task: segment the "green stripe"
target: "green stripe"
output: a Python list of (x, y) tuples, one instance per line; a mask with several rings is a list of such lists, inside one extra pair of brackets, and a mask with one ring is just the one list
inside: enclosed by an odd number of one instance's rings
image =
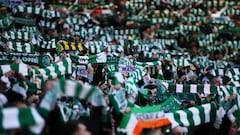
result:
[(205, 123), (205, 113), (202, 113), (205, 111), (203, 107), (202, 106), (198, 106), (197, 109), (199, 110), (199, 114), (201, 122), (201, 123)]
[(75, 97), (79, 97), (81, 93), (81, 92), (83, 89), (83, 87), (81, 83), (77, 83), (76, 85), (75, 92)]
[(32, 112), (30, 108), (18, 108), (19, 113), (18, 116), (20, 124), (20, 127), (22, 127), (30, 125), (34, 125), (36, 122), (32, 114)]
[(93, 93), (96, 89), (93, 85), (92, 87), (88, 93), (86, 97), (86, 99), (90, 99), (89, 98)]
[(187, 109), (185, 110), (184, 110), (187, 114), (187, 118), (190, 125), (189, 126), (190, 128), (195, 126), (194, 122), (193, 117), (199, 117), (197, 116), (193, 116), (193, 113)]
[(177, 113), (173, 113), (174, 117), (174, 118), (179, 125), (182, 126), (184, 125), (181, 120), (180, 117), (180, 116), (179, 112), (175, 112)]

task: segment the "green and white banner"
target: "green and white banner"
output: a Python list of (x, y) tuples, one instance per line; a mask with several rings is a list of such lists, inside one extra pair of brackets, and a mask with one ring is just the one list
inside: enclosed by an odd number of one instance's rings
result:
[(96, 63), (106, 63), (107, 61), (107, 56), (105, 52), (101, 52), (103, 53), (94, 54), (96, 55), (84, 56), (77, 56), (71, 55), (71, 58), (74, 63), (80, 64), (84, 64), (93, 63), (91, 64)]
[(23, 53), (1, 53), (0, 56), (0, 66), (1, 64), (12, 63), (19, 59), (23, 62), (27, 64), (31, 64), (36, 65), (43, 67), (49, 66), (50, 64), (50, 60), (48, 56), (46, 55), (33, 54)]

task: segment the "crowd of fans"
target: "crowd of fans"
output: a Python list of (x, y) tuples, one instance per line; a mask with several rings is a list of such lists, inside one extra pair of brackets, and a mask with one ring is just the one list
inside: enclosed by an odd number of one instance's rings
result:
[(67, 135), (119, 135), (123, 134), (134, 135), (142, 134), (157, 135), (237, 135), (240, 127), (240, 56), (239, 52), (240, 44), (240, 1), (234, 0), (102, 0), (0, 0), (0, 130), (1, 134), (18, 135), (34, 134)]

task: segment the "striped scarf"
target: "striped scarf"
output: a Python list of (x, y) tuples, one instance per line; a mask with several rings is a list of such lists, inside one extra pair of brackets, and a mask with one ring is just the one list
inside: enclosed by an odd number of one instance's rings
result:
[(139, 66), (158, 66), (162, 65), (160, 61), (154, 61), (152, 62), (137, 62), (135, 63)]
[(7, 31), (4, 36), (6, 39), (10, 40), (14, 40), (18, 39), (26, 41), (29, 41), (31, 39), (32, 35), (32, 33), (30, 32), (26, 32), (16, 31), (18, 32), (11, 31)]
[(125, 93), (124, 89), (121, 89), (119, 90), (115, 93), (108, 96), (109, 98), (110, 103), (111, 103), (118, 114), (120, 113), (124, 113), (127, 107), (127, 103), (128, 104), (126, 99), (125, 97)]
[(51, 21), (42, 20), (39, 22), (39, 26), (51, 29), (56, 29), (56, 23)]
[(12, 20), (11, 16), (6, 17), (8, 18), (0, 19), (0, 28), (6, 29), (12, 24)]
[(185, 67), (190, 65), (191, 61), (190, 63), (190, 60), (188, 60), (185, 58), (183, 59), (173, 59), (174, 65), (177, 67), (182, 66), (180, 67)]
[(67, 96), (79, 98), (79, 99), (90, 100), (92, 96), (97, 90), (98, 89), (94, 86), (90, 85), (86, 83), (83, 84), (83, 83), (75, 81), (70, 80), (66, 80), (61, 78), (58, 82), (57, 80), (57, 82), (60, 88), (60, 92), (59, 92), (61, 96)]
[(52, 19), (50, 18), (59, 17), (63, 17), (64, 15), (65, 14), (56, 11), (46, 10), (40, 8), (30, 7), (16, 6), (13, 10), (14, 13), (18, 13), (18, 12), (22, 13), (23, 12), (31, 14), (41, 15), (42, 17)]
[(54, 39), (54, 38), (48, 41), (44, 40), (43, 37), (39, 36), (38, 38), (37, 36), (37, 41), (36, 42), (37, 46), (41, 47), (39, 48), (48, 49), (56, 49), (57, 47), (56, 39)]
[(158, 23), (169, 24), (169, 25), (173, 24), (173, 21), (169, 18), (151, 18), (151, 23), (154, 24)]
[(210, 1), (207, 1), (206, 5), (209, 7), (213, 7), (212, 6), (216, 7), (220, 8), (218, 7), (223, 7), (227, 6), (227, 5), (231, 7), (232, 6), (236, 5), (236, 2), (234, 1), (221, 1), (214, 0)]
[(200, 30), (199, 26), (191, 25), (181, 25), (177, 28), (184, 33), (185, 32), (192, 31), (197, 32), (201, 31)]
[(196, 16), (205, 16), (206, 13), (201, 9), (197, 9), (193, 8), (192, 10), (191, 8), (191, 12), (190, 10), (191, 14), (192, 14)]
[(89, 50), (90, 53), (99, 53), (104, 51), (104, 47), (107, 46), (107, 42), (101, 41), (88, 41), (90, 42), (86, 42), (86, 46)]
[(0, 129), (2, 131), (13, 129), (28, 127), (29, 130), (31, 134), (35, 134), (37, 135), (41, 133), (43, 128), (44, 128), (45, 122), (43, 119), (34, 108), (17, 108), (12, 107), (8, 108), (4, 108), (0, 110), (0, 120), (1, 124)]
[(134, 77), (129, 77), (125, 83), (125, 89), (127, 93), (132, 95), (135, 96), (137, 95), (139, 87), (136, 83), (134, 79), (132, 78)]
[(68, 50), (74, 51), (78, 51), (76, 50), (81, 51), (86, 50), (85, 46), (82, 45), (82, 43), (70, 42), (68, 42), (64, 40), (59, 40), (57, 43), (57, 47), (59, 52), (66, 51), (70, 51)]
[(121, 29), (117, 30), (117, 29), (113, 31), (113, 35), (129, 35), (138, 34), (139, 31), (136, 29)]
[(219, 87), (215, 86), (217, 85), (213, 85), (205, 84), (206, 85), (198, 84), (173, 84), (165, 82), (162, 82), (163, 86), (165, 86), (171, 94), (172, 93), (196, 93), (213, 94), (221, 94), (220, 91)]
[(190, 128), (192, 127), (200, 125), (205, 123), (214, 122), (216, 117), (216, 108), (214, 104), (212, 103), (207, 103), (209, 104), (204, 104), (199, 106), (193, 107), (183, 110), (179, 110), (174, 112), (168, 113), (165, 114), (165, 118), (166, 117), (170, 120), (172, 124), (172, 128), (177, 127), (175, 126), (190, 127)]
[(140, 67), (134, 71), (129, 73), (129, 77), (133, 77), (136, 82), (141, 81), (139, 80), (143, 79), (143, 77), (146, 73), (146, 71), (142, 70), (144, 69)]
[(231, 15), (240, 15), (240, 10), (236, 9), (228, 9), (224, 11), (223, 14), (224, 15), (226, 16)]
[(90, 64), (99, 63), (106, 63), (107, 61), (107, 57), (105, 52), (101, 52), (103, 53), (94, 54), (96, 55), (84, 56), (79, 56), (71, 55), (71, 58), (74, 63), (81, 64), (87, 64), (92, 63)]
[(29, 43), (21, 42), (17, 42), (9, 41), (8, 44), (9, 49), (15, 52), (26, 53), (33, 53), (31, 54), (35, 53), (35, 50), (33, 46)]
[(38, 109), (38, 111), (46, 120), (48, 117), (50, 112), (54, 109), (57, 102), (58, 95), (58, 91), (59, 89), (58, 85), (54, 82), (53, 84), (53, 88), (52, 90), (48, 90), (46, 94), (44, 96), (40, 102), (40, 103), (37, 109)]
[(194, 17), (196, 16), (192, 17), (184, 18), (183, 19), (182, 18), (183, 22), (206, 22), (206, 18), (204, 17)]
[(39, 74), (46, 80), (50, 79), (54, 79), (63, 75), (72, 74), (72, 62), (70, 58), (66, 58), (59, 62), (45, 68), (33, 69), (33, 75), (35, 75)]
[(63, 122), (67, 122), (73, 120), (78, 120), (80, 117), (80, 113), (67, 106), (63, 104), (61, 104), (59, 105), (60, 111), (60, 118), (62, 121)]
[(27, 76), (28, 74), (28, 69), (27, 65), (21, 62), (22, 63), (17, 64), (5, 65), (1, 65), (0, 68), (0, 75), (4, 75), (6, 73), (10, 71), (14, 71), (23, 75), (23, 76)]
[(240, 40), (236, 41), (237, 40), (233, 41), (228, 41), (226, 44), (227, 46), (231, 48), (240, 49)]

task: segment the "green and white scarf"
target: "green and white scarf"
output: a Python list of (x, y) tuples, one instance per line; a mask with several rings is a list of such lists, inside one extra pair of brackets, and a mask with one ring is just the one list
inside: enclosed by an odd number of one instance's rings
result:
[(204, 84), (206, 85), (198, 84), (173, 84), (165, 82), (162, 82), (163, 85), (167, 88), (170, 93), (196, 93), (213, 94), (221, 94), (220, 91), (219, 87), (215, 86), (217, 85)]
[(91, 64), (96, 63), (106, 63), (107, 61), (107, 57), (105, 52), (101, 52), (103, 53), (94, 54), (96, 55), (84, 56), (77, 56), (71, 55), (71, 58), (74, 63), (81, 64), (86, 64), (84, 65), (91, 63)]
[(27, 65), (21, 62), (18, 64), (5, 65), (1, 65), (0, 68), (0, 75), (4, 75), (6, 73), (10, 71), (14, 71), (23, 75), (23, 76), (27, 76), (28, 74), (28, 69)]
[(162, 65), (160, 61), (154, 61), (152, 62), (136, 62), (137, 65), (142, 66), (158, 66)]
[(169, 113), (166, 113), (165, 116), (167, 118), (171, 121), (172, 125), (171, 124), (172, 128), (173, 128), (177, 126), (188, 127), (190, 128), (196, 126), (200, 125), (205, 123), (214, 122), (216, 117), (216, 108), (214, 104), (212, 103), (207, 103), (209, 104), (205, 104), (198, 106), (189, 108), (184, 110), (180, 110)]
[(11, 40), (22, 39), (20, 40), (29, 41), (31, 39), (32, 35), (32, 33), (30, 32), (26, 32), (16, 31), (18, 32), (11, 31), (7, 31), (4, 36), (6, 39)]
[(64, 123), (72, 120), (78, 120), (80, 117), (80, 113), (67, 106), (63, 104), (61, 104), (59, 105), (60, 111), (60, 113), (61, 119)]
[(13, 22), (11, 16), (6, 17), (8, 18), (0, 19), (0, 28), (7, 29), (12, 23)]
[(13, 10), (14, 13), (23, 12), (31, 14), (41, 15), (42, 17), (52, 19), (50, 18), (58, 17), (62, 17), (65, 15), (61, 13), (56, 11), (47, 10), (39, 8), (31, 7), (16, 6)]
[(42, 20), (39, 22), (39, 26), (44, 27), (51, 29), (56, 29), (56, 23), (50, 21)]
[(145, 72), (142, 67), (140, 67), (134, 71), (129, 73), (129, 77), (133, 77), (136, 82), (140, 81), (140, 80), (144, 78), (142, 77), (146, 74), (146, 70)]
[(169, 18), (151, 18), (151, 23), (154, 24), (159, 23), (163, 24), (161, 23), (166, 24), (170, 24), (168, 25), (173, 24), (173, 21)]
[(126, 99), (125, 97), (125, 93), (124, 89), (121, 89), (116, 92), (116, 93), (109, 95), (109, 100), (110, 102), (113, 106), (117, 113), (123, 113), (126, 109), (128, 104)]
[(39, 74), (46, 80), (50, 79), (54, 79), (63, 75), (72, 74), (72, 62), (70, 58), (66, 58), (61, 61), (45, 68), (33, 69), (33, 75), (35, 75)]
[(57, 82), (60, 87), (60, 91), (59, 91), (61, 96), (66, 96), (75, 97), (81, 99), (87, 100), (89, 101), (94, 93), (95, 91), (96, 93), (97, 88), (94, 86), (90, 85), (86, 83), (83, 84), (83, 83), (75, 81), (69, 80), (61, 79)]
[(40, 102), (40, 103), (37, 109), (38, 109), (38, 111), (46, 120), (48, 117), (50, 112), (54, 109), (57, 102), (58, 95), (59, 89), (58, 85), (54, 82), (53, 84), (53, 88), (52, 90), (48, 90), (46, 94), (44, 96)]
[(15, 52), (28, 53), (35, 53), (35, 50), (33, 46), (29, 43), (21, 42), (8, 42), (8, 45), (9, 49)]
[(37, 134), (35, 135), (41, 134), (42, 131), (45, 125), (45, 121), (43, 119), (38, 113), (36, 110), (36, 109), (28, 107), (29, 108), (17, 108), (12, 107), (8, 108), (4, 108), (0, 110), (0, 120), (1, 124), (0, 129), (2, 131), (21, 128), (28, 127), (29, 130), (31, 134)]

